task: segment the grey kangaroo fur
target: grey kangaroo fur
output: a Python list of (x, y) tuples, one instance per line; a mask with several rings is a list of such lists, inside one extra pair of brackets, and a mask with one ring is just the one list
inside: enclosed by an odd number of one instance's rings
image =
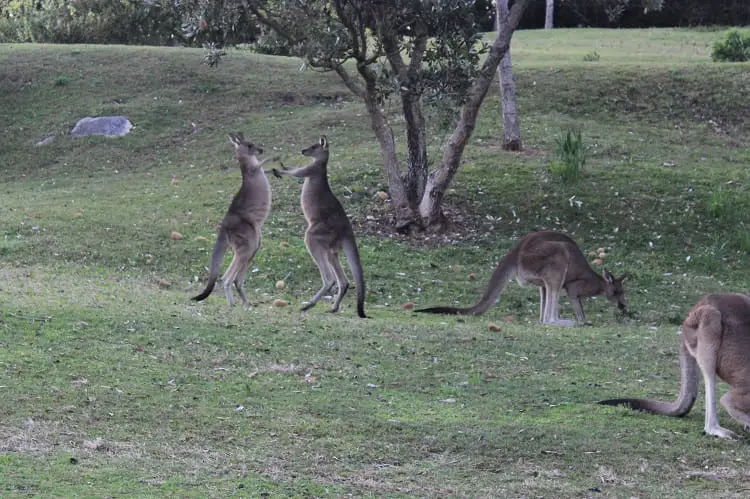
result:
[(267, 161), (278, 160), (278, 156), (260, 161), (258, 157), (263, 153), (263, 149), (246, 140), (242, 133), (229, 134), (229, 140), (235, 150), (235, 155), (242, 173), (242, 186), (233, 199), (219, 226), (217, 239), (212, 254), (209, 278), (205, 289), (191, 300), (200, 301), (208, 297), (214, 288), (226, 250), (231, 247), (235, 255), (221, 280), (228, 303), (232, 306), (233, 300), (231, 287), (234, 283), (244, 307), (248, 308), (248, 301), (244, 291), (244, 281), (249, 265), (261, 246), (261, 228), (270, 211), (271, 201), (271, 193), (270, 184), (262, 167)]
[(704, 430), (706, 434), (726, 439), (740, 438), (736, 433), (719, 426), (716, 405), (716, 375), (730, 385), (730, 390), (719, 400), (730, 416), (743, 425), (745, 431), (750, 430), (750, 295), (737, 293), (706, 294), (689, 312), (681, 327), (680, 352), (681, 387), (677, 400), (672, 403), (646, 399), (624, 398), (599, 401), (604, 405), (623, 405), (634, 409), (676, 417), (685, 416), (692, 408), (698, 395), (699, 380), (702, 374), (705, 387), (705, 419)]
[(301, 154), (312, 158), (311, 164), (291, 170), (272, 170), (276, 176), (285, 175), (304, 178), (301, 196), (301, 206), (308, 225), (305, 235), (305, 244), (320, 272), (323, 283), (321, 288), (301, 310), (305, 311), (311, 309), (336, 283), (338, 289), (330, 312), (337, 312), (341, 302), (349, 287), (349, 283), (340, 263), (338, 253), (340, 249), (344, 251), (356, 284), (357, 298), (357, 313), (359, 317), (366, 318), (364, 309), (365, 293), (365, 285), (362, 266), (351, 223), (343, 207), (331, 190), (327, 176), (327, 165), (329, 157), (329, 145), (325, 136), (321, 136), (319, 142), (302, 150)]
[(559, 295), (564, 289), (575, 311), (578, 323), (583, 325), (586, 320), (581, 298), (599, 295), (604, 295), (624, 313), (626, 307), (625, 302), (623, 284), (627, 279), (627, 274), (617, 278), (606, 269), (600, 276), (590, 265), (574, 241), (566, 234), (550, 231), (541, 231), (527, 234), (503, 257), (493, 274), (485, 293), (475, 305), (467, 308), (445, 307), (437, 307), (415, 310), (419, 312), (464, 315), (479, 315), (489, 309), (499, 297), (509, 281), (515, 276), (520, 285), (532, 284), (540, 287), (540, 322), (544, 324), (567, 325), (576, 325), (574, 321), (559, 318)]

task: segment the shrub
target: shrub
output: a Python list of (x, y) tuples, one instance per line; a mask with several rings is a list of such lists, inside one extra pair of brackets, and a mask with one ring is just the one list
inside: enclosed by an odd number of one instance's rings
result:
[(586, 62), (594, 62), (599, 60), (600, 59), (600, 55), (595, 51), (587, 53), (583, 57), (583, 61)]
[(715, 41), (711, 56), (714, 61), (735, 62), (742, 62), (750, 60), (750, 34), (744, 34), (735, 29), (728, 32), (725, 39)]
[(550, 170), (564, 181), (572, 181), (578, 178), (585, 164), (587, 157), (587, 150), (584, 144), (580, 130), (568, 129), (555, 138), (556, 150), (555, 152), (557, 159), (551, 163)]

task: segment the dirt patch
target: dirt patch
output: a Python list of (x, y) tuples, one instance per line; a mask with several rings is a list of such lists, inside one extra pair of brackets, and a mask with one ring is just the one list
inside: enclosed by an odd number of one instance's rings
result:
[(428, 229), (411, 233), (403, 233), (398, 230), (394, 213), (390, 208), (390, 204), (377, 201), (367, 204), (366, 216), (352, 218), (356, 233), (376, 237), (385, 238), (417, 248), (426, 248), (484, 242), (497, 239), (497, 229), (499, 220), (478, 212), (470, 202), (445, 203), (443, 207), (445, 222), (443, 226), (437, 229)]

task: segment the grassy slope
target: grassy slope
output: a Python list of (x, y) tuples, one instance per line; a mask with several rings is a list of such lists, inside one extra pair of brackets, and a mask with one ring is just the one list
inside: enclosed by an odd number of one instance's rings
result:
[[(690, 495), (733, 496), (746, 486), (747, 446), (702, 437), (702, 400), (685, 420), (675, 420), (592, 406), (593, 401), (619, 393), (672, 398), (679, 384), (674, 332), (685, 311), (702, 292), (748, 289), (748, 160), (748, 65), (711, 64), (707, 53), (716, 33), (676, 30), (619, 31), (557, 30), (517, 33), (513, 48), (524, 134), (533, 154), (513, 155), (496, 152), (501, 125), (494, 93), (488, 100), (450, 198), (473, 231), (467, 240), (452, 235), (432, 250), (385, 237), (359, 238), (368, 281), (370, 321), (356, 320), (350, 296), (339, 316), (324, 314), (324, 304), (302, 316), (295, 307), (318, 287), (318, 277), (300, 239), (304, 225), (297, 203), (298, 186), (273, 179), (275, 202), (247, 288), (257, 305), (248, 312), (228, 308), (218, 295), (198, 305), (187, 300), (201, 285), (215, 228), (238, 181), (225, 133), (239, 129), (282, 155), (286, 164), (301, 164), (298, 150), (326, 132), (333, 144), (331, 175), (334, 188), (361, 228), (371, 225), (365, 215), (383, 210), (372, 194), (385, 187), (376, 146), (362, 108), (333, 76), (298, 71), (297, 61), (234, 52), (217, 71), (198, 66), (198, 51), (122, 47), (0, 46), (0, 311), (0, 470), (2, 495), (308, 495), (653, 496)], [(608, 247), (607, 265), (635, 273), (627, 295), (636, 317), (621, 320), (599, 299), (585, 305), (595, 327), (558, 329), (536, 326), (537, 292), (511, 285), (499, 304), (481, 318), (416, 317), (402, 311), (401, 303), (472, 302), (498, 258), (525, 231), (553, 226), (572, 232), (585, 250)], [(586, 173), (577, 184), (563, 186), (546, 171), (557, 132), (570, 124), (581, 128), (592, 149)], [(126, 113), (137, 127), (124, 139), (74, 139), (63, 135), (79, 117), (107, 113)], [(706, 209), (713, 195), (728, 206), (717, 218)], [(269, 304), (276, 297), (288, 298), (294, 306), (278, 311)], [(59, 137), (41, 148), (33, 145), (50, 132)], [(596, 50), (601, 60), (583, 63), (582, 56)], [(503, 323), (501, 333), (488, 331), (488, 321)], [(178, 243), (168, 237), (175, 229), (187, 237)], [(276, 291), (274, 282), (286, 278), (286, 290)], [(722, 411), (722, 422), (737, 430)]]

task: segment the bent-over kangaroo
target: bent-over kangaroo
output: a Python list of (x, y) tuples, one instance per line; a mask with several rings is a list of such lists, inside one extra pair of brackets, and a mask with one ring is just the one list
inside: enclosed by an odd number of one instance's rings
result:
[(731, 417), (741, 423), (746, 431), (750, 429), (750, 296), (738, 293), (707, 294), (691, 309), (681, 327), (680, 355), (681, 387), (677, 400), (671, 403), (645, 399), (625, 398), (600, 401), (604, 405), (624, 405), (636, 410), (640, 410), (677, 417), (682, 417), (690, 411), (698, 395), (698, 387), (701, 373), (705, 384), (705, 433), (727, 439), (740, 438), (737, 434), (719, 426), (715, 401), (716, 376), (728, 383), (731, 389), (719, 400)]
[(212, 253), (209, 279), (203, 292), (191, 299), (198, 301), (205, 300), (211, 293), (219, 274), (220, 267), (228, 246), (234, 251), (234, 256), (222, 279), (222, 283), (227, 300), (231, 306), (233, 302), (231, 286), (234, 283), (244, 307), (248, 307), (248, 301), (244, 291), (244, 280), (249, 266), (261, 245), (261, 228), (270, 211), (271, 199), (270, 185), (262, 167), (265, 162), (279, 158), (269, 158), (259, 162), (258, 156), (263, 153), (263, 149), (246, 140), (241, 133), (229, 134), (229, 140), (235, 149), (235, 155), (242, 173), (242, 186), (233, 199), (218, 229), (218, 237)]
[(327, 165), (329, 157), (329, 145), (325, 136), (321, 136), (319, 142), (301, 151), (302, 154), (312, 158), (312, 162), (306, 166), (291, 170), (272, 170), (276, 176), (285, 175), (304, 178), (301, 196), (301, 206), (308, 225), (305, 235), (305, 244), (311, 256), (319, 269), (323, 283), (321, 288), (301, 310), (306, 311), (313, 307), (325, 293), (329, 292), (335, 283), (339, 288), (330, 312), (336, 312), (350, 284), (340, 264), (338, 253), (342, 248), (347, 258), (357, 287), (357, 312), (359, 317), (364, 318), (365, 285), (362, 266), (351, 223), (343, 207), (331, 190), (327, 176)]
[(533, 284), (540, 287), (540, 322), (544, 324), (575, 325), (574, 321), (559, 318), (559, 294), (564, 288), (575, 311), (578, 323), (584, 324), (585, 316), (581, 299), (588, 296), (605, 295), (610, 302), (617, 305), (620, 310), (625, 311), (624, 289), (622, 285), (628, 276), (617, 278), (606, 270), (600, 275), (590, 266), (585, 257), (574, 241), (567, 235), (551, 231), (541, 231), (528, 234), (520, 239), (518, 243), (501, 260), (491, 278), (487, 289), (479, 301), (473, 306), (466, 308), (438, 307), (416, 310), (420, 312), (465, 315), (478, 315), (483, 313), (498, 299), (508, 282), (515, 276), (520, 285)]

